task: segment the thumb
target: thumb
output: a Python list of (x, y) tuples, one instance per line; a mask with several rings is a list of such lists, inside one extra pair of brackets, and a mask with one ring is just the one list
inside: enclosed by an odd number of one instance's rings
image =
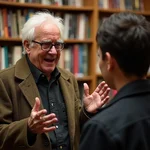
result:
[(89, 87), (87, 83), (85, 83), (83, 84), (84, 88), (84, 94), (86, 97), (89, 96)]
[(37, 96), (35, 99), (35, 103), (32, 110), (33, 111), (35, 112), (36, 110), (36, 112), (39, 111), (40, 107), (40, 100)]

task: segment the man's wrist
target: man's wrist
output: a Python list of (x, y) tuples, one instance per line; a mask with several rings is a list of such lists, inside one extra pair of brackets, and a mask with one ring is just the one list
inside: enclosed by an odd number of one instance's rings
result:
[(86, 117), (90, 118), (92, 117), (97, 113), (92, 113), (87, 111), (85, 107), (83, 107), (83, 113), (84, 113)]

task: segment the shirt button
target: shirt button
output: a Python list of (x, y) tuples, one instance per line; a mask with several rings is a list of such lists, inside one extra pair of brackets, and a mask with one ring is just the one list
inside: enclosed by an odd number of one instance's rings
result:
[(60, 146), (58, 147), (61, 149), (64, 147)]
[(58, 129), (58, 125), (56, 125), (57, 130)]

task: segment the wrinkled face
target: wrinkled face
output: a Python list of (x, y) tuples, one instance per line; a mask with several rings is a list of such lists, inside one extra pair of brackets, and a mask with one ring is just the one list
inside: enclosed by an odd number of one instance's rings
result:
[[(47, 76), (50, 76), (51, 73), (55, 68), (59, 60), (61, 51), (57, 51), (55, 47), (56, 46), (52, 46), (50, 50), (48, 51), (46, 51), (42, 50), (41, 45), (37, 43), (32, 42), (28, 48), (26, 48), (26, 51), (31, 62), (41, 71)], [(33, 40), (41, 43), (46, 42), (50, 42), (50, 41), (54, 44), (58, 41), (60, 40), (60, 32), (58, 28), (55, 24), (52, 24), (48, 22), (45, 22), (41, 25), (36, 27), (35, 30), (35, 38)]]

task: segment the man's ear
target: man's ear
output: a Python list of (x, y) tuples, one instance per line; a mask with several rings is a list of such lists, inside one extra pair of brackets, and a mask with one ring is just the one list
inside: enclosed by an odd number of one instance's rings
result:
[(115, 60), (109, 52), (106, 52), (105, 54), (106, 64), (107, 62), (107, 67), (108, 71), (112, 70), (114, 68), (115, 64)]
[(30, 50), (30, 45), (29, 41), (25, 40), (23, 44), (24, 44), (24, 47), (27, 54), (30, 54), (31, 48)]

